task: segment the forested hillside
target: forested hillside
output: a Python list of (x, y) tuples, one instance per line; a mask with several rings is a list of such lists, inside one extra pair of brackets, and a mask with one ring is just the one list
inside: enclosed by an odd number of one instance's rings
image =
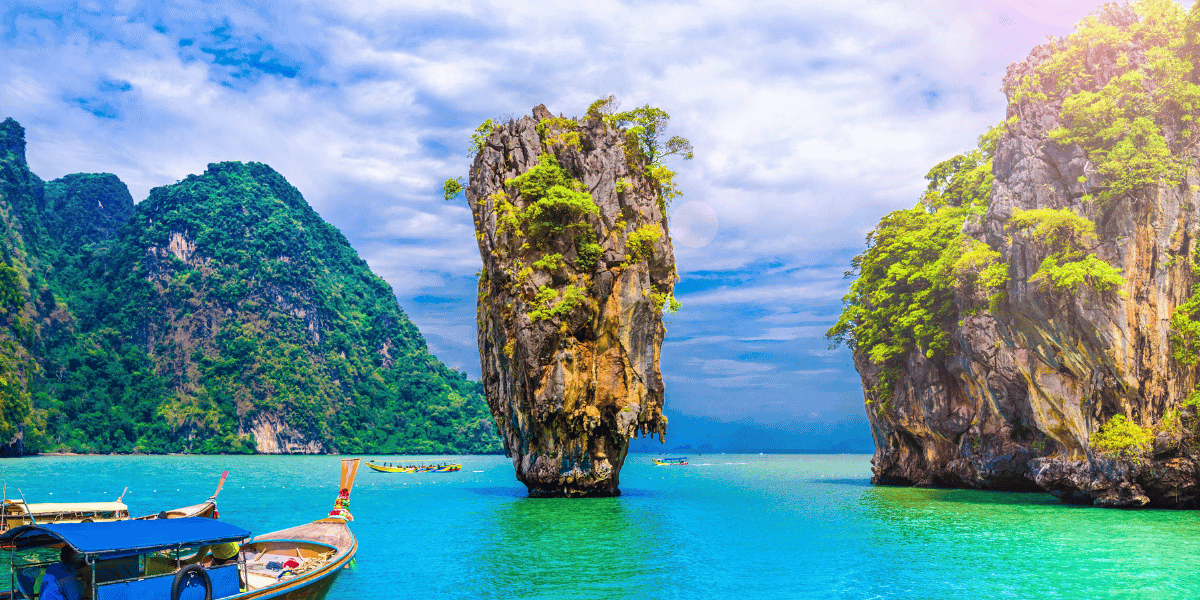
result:
[(23, 451), (148, 452), (495, 452), (501, 449), (478, 385), (429, 354), (423, 338), (398, 305), (388, 284), (373, 274), (337, 229), (324, 222), (282, 176), (261, 163), (221, 163), (171, 186), (157, 188), (135, 208), (126, 188), (114, 175), (75, 174), (44, 184), (25, 166), (23, 131), (11, 118), (0, 129), (2, 159), (0, 211), (5, 229), (1, 298), (8, 322), (0, 340), (0, 375), (4, 388), (0, 439), (9, 440), (23, 427)]

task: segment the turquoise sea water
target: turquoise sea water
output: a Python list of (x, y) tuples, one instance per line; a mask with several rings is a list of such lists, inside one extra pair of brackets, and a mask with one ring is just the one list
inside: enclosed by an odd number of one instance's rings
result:
[[(1195, 598), (1200, 592), (1200, 513), (1177, 511), (1121, 511), (1062, 505), (1049, 495), (875, 487), (869, 485), (869, 455), (693, 455), (687, 467), (655, 467), (647, 455), (631, 455), (621, 473), (623, 496), (603, 499), (529, 499), (505, 457), (366, 457), (401, 462), (462, 461), (463, 472), (440, 474), (381, 474), (362, 468), (350, 503), (360, 547), (356, 568), (342, 573), (328, 598), (841, 598), (846, 599), (899, 598)], [(256, 456), (244, 457), (41, 457), (0, 460), (0, 478), (14, 498), (19, 487), (29, 502), (111, 500), (129, 485), (125, 501), (136, 515), (199, 502), (211, 494), (221, 470), (232, 472), (219, 499), (221, 518), (260, 534), (318, 518), (332, 508), (341, 457)]]

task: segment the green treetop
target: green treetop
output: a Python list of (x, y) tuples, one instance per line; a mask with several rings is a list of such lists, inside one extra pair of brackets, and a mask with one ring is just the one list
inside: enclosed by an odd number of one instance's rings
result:
[[(846, 277), (856, 277), (843, 301), (845, 306), (837, 323), (825, 334), (834, 347), (843, 343), (863, 353), (882, 370), (877, 395), (887, 402), (909, 352), (919, 349), (929, 358), (946, 356), (950, 349), (949, 327), (960, 317), (954, 302), (955, 287), (976, 278), (963, 276), (964, 271), (989, 273), (983, 282), (1001, 289), (1007, 280), (1006, 268), (997, 273), (994, 264), (999, 253), (986, 254), (975, 248), (961, 232), (966, 219), (984, 214), (992, 185), (991, 165), (998, 135), (994, 129), (980, 138), (976, 149), (938, 164), (926, 176), (929, 186), (915, 207), (887, 214), (867, 237), (867, 250), (854, 258)], [(972, 258), (965, 263), (961, 259), (969, 254)]]

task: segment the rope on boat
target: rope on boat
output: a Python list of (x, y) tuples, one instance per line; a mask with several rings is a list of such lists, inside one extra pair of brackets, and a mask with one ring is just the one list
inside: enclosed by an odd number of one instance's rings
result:
[(303, 558), (298, 566), (282, 571), (277, 578), (280, 579), (288, 575), (299, 575), (308, 572), (325, 564), (336, 554), (336, 551), (330, 551), (315, 557)]

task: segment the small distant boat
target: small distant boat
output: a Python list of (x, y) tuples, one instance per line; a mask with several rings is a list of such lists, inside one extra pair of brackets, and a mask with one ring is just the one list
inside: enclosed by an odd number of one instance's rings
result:
[[(353, 519), (347, 507), (360, 459), (347, 459), (342, 462), (341, 486), (332, 511), (324, 518), (311, 523), (251, 538), (250, 531), (218, 520), (199, 518), (133, 520), (99, 523), (58, 523), (20, 526), (0, 535), (0, 545), (8, 561), (8, 572), (0, 584), (0, 600), (34, 599), (47, 569), (59, 561), (61, 547), (70, 546), (89, 567), (84, 582), (84, 597), (100, 600), (177, 600), (182, 596), (221, 600), (322, 600), (337, 576), (356, 554), (357, 540), (346, 524)], [(234, 545), (230, 556), (218, 559), (218, 548)], [(194, 556), (184, 560), (184, 551)]]
[(378, 472), (393, 473), (414, 473), (437, 472), (452, 472), (461, 470), (463, 464), (428, 465), (420, 466), (400, 466), (385, 462), (379, 466), (372, 461), (368, 461), (367, 466)]
[(662, 466), (674, 465), (678, 466), (683, 465), (687, 465), (688, 461), (687, 457), (671, 457), (673, 458), (652, 459), (655, 465)]
[[(27, 503), (23, 500), (4, 499), (0, 496), (0, 533), (12, 528), (27, 524), (107, 522), (131, 519), (127, 505), (122, 502), (128, 487), (116, 501), (106, 502), (36, 503)], [(132, 518), (134, 520), (173, 519), (191, 517), (216, 518), (218, 514), (216, 500), (228, 475), (228, 471), (223, 471), (216, 489), (212, 495), (202, 503)]]
[(394, 473), (411, 473), (416, 472), (414, 468), (395, 466), (390, 466), (389, 462), (381, 465), (374, 464), (371, 460), (366, 465), (377, 472)]

